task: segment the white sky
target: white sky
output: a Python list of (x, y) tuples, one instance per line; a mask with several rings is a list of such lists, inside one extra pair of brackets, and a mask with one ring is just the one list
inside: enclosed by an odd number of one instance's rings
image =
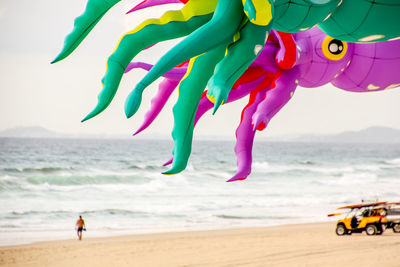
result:
[[(0, 131), (10, 127), (23, 126), (42, 126), (54, 131), (68, 133), (101, 133), (130, 135), (141, 123), (145, 112), (149, 106), (151, 96), (156, 92), (156, 84), (146, 90), (141, 109), (135, 116), (127, 121), (123, 111), (124, 101), (129, 92), (146, 72), (140, 71), (133, 71), (124, 77), (116, 96), (111, 105), (102, 114), (82, 124), (80, 120), (94, 108), (101, 88), (100, 81), (104, 74), (107, 57), (111, 54), (120, 36), (145, 19), (151, 17), (159, 17), (165, 10), (179, 7), (179, 5), (171, 5), (126, 15), (124, 13), (140, 1), (126, 0), (114, 7), (102, 20), (78, 49), (67, 59), (54, 65), (49, 65), (61, 49), (65, 36), (71, 31), (74, 19), (83, 12), (86, 0), (0, 0), (0, 31), (1, 35), (0, 50)], [(263, 137), (287, 134), (310, 133), (333, 133), (349, 130), (357, 130), (376, 125), (400, 128), (400, 89), (394, 89), (383, 92), (361, 94), (345, 92), (328, 85), (320, 88), (298, 88), (292, 100), (273, 120), (266, 131), (258, 134)], [(246, 103), (247, 99), (221, 107), (215, 116), (207, 114), (198, 125), (196, 135), (221, 135), (234, 138), (234, 132), (239, 121), (242, 108)], [(143, 135), (161, 134), (169, 137), (173, 122), (171, 108), (177, 97), (174, 96), (154, 124)], [(139, 55), (136, 59), (154, 63), (173, 42), (157, 45), (157, 46)]]

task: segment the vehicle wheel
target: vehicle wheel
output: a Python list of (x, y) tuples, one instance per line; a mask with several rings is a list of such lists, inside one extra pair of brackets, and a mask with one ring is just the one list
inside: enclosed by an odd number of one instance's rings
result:
[(375, 225), (371, 224), (366, 226), (366, 231), (367, 235), (373, 235), (377, 234), (377, 227)]
[(398, 233), (400, 233), (400, 223), (397, 223), (393, 225), (393, 232)]
[(337, 225), (336, 232), (337, 235), (342, 236), (346, 234), (347, 234), (347, 230), (343, 224), (339, 224), (341, 225)]

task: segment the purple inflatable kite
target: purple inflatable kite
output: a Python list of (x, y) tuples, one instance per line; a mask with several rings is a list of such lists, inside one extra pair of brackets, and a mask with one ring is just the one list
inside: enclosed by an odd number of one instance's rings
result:
[[(229, 181), (244, 180), (251, 173), (252, 149), (255, 131), (264, 129), (277, 112), (291, 99), (298, 86), (311, 88), (320, 86), (330, 83), (336, 87), (350, 92), (367, 92), (380, 91), (400, 86), (400, 40), (366, 44), (348, 43), (327, 36), (316, 27), (308, 31), (292, 34), (295, 46), (286, 41), (282, 41), (275, 32), (275, 38), (268, 41), (264, 49), (254, 63), (250, 66), (249, 70), (255, 67), (262, 68), (264, 75), (256, 75), (246, 72), (242, 78), (246, 80), (246, 75), (252, 75), (248, 82), (241, 84), (229, 94), (228, 103), (250, 94), (249, 102), (242, 112), (242, 119), (236, 131), (237, 142), (235, 147), (238, 169), (236, 174)], [(162, 83), (149, 111), (146, 115), (144, 123), (137, 132), (142, 131), (151, 124), (184, 74), (186, 67), (179, 67), (165, 75), (166, 79)], [(204, 113), (214, 106), (206, 97), (202, 97), (196, 115), (195, 124)], [(283, 68), (279, 64), (279, 58), (295, 53), (295, 63)], [(132, 63), (127, 71), (133, 68), (151, 69), (151, 65), (144, 65), (140, 63)]]

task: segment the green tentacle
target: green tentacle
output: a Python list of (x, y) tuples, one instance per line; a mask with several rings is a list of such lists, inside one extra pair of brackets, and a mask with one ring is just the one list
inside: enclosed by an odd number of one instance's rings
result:
[(163, 174), (175, 174), (180, 172), (186, 168), (191, 151), (194, 124), (194, 120), (198, 105), (203, 91), (208, 81), (211, 76), (216, 65), (224, 56), (228, 43), (226, 43), (200, 56), (195, 58), (190, 61), (187, 73), (180, 83), (179, 88), (179, 98), (173, 109), (174, 117), (174, 128), (172, 134), (174, 145), (173, 153), (174, 157), (172, 168)]
[(102, 80), (103, 87), (98, 97), (98, 103), (92, 112), (91, 112), (81, 121), (85, 121), (97, 115), (108, 107), (115, 95), (122, 77), (127, 66), (136, 55), (143, 50), (153, 44), (163, 41), (180, 37), (189, 34), (211, 19), (214, 10), (213, 6), (201, 4), (201, 0), (191, 0), (182, 10), (166, 12), (160, 19), (155, 19), (147, 20), (132, 31), (124, 35), (119, 42), (114, 52), (109, 58), (107, 64), (107, 70), (105, 75)]
[(165, 54), (148, 73), (137, 85), (128, 97), (125, 106), (125, 112), (128, 118), (135, 114), (139, 107), (141, 102), (141, 97), (142, 93), (147, 86), (153, 82), (163, 74), (178, 64), (214, 48), (225, 42), (229, 39), (231, 40), (238, 29), (244, 15), (241, 0), (219, 0), (213, 17), (210, 22), (209, 22), (191, 34)]
[(59, 54), (51, 63), (55, 63), (62, 60), (71, 54), (79, 45), (86, 37), (95, 26), (106, 13), (116, 4), (122, 0), (88, 0), (86, 8), (83, 14), (75, 19), (73, 31), (66, 37), (62, 51)]
[(208, 91), (207, 96), (214, 104), (214, 114), (221, 104), (227, 101), (228, 95), (235, 82), (255, 59), (264, 46), (268, 33), (271, 29), (270, 25), (265, 26), (261, 26), (248, 22), (243, 27), (240, 32), (240, 39), (229, 47), (227, 55), (218, 63), (214, 74), (208, 82)]

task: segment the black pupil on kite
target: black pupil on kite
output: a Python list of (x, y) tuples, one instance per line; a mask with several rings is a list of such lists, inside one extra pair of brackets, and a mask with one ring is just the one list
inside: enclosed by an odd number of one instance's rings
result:
[(330, 53), (335, 54), (333, 55), (337, 55), (340, 54), (343, 50), (343, 46), (344, 48), (342, 41), (335, 39), (334, 39), (330, 41), (328, 49), (329, 49)]

